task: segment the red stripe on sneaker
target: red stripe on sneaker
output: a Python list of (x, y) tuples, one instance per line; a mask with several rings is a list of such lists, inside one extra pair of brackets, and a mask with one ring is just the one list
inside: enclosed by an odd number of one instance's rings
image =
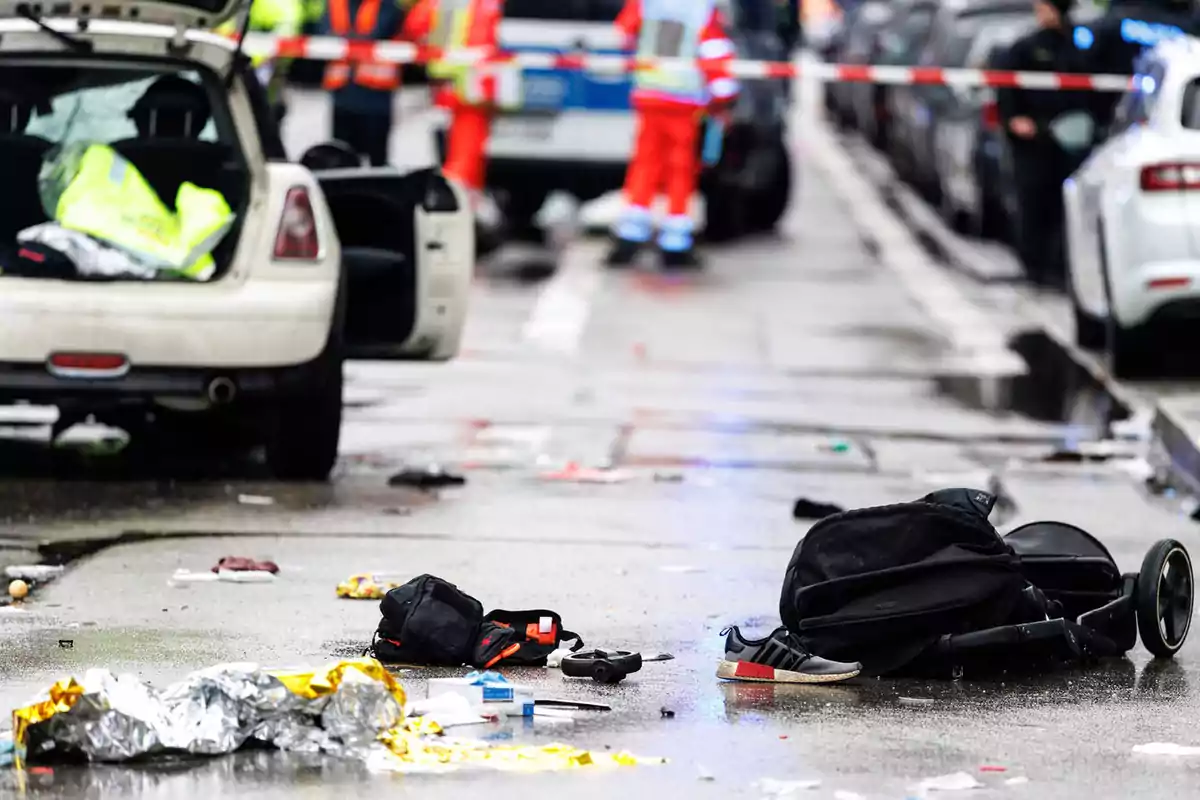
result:
[(738, 661), (735, 670), (735, 677), (759, 679), (774, 680), (776, 676), (774, 667), (743, 661)]

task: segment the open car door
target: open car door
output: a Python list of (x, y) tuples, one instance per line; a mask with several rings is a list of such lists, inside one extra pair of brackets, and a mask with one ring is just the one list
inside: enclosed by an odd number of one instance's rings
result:
[(437, 167), (402, 173), (390, 167), (314, 170), (331, 212), (341, 245), (346, 297), (344, 336), (348, 358), (446, 361), (458, 355), (474, 265), (474, 218), (464, 191), (445, 179)]

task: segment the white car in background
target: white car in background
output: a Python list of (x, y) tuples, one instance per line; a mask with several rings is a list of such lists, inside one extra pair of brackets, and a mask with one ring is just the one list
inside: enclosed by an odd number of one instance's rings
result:
[(1070, 291), (1080, 346), (1106, 349), (1115, 373), (1122, 376), (1143, 369), (1155, 350), (1183, 343), (1156, 335), (1163, 325), (1191, 326), (1188, 348), (1200, 330), (1200, 40), (1183, 38), (1164, 42), (1141, 57), (1133, 88), (1121, 99), (1109, 137), (1064, 184), (1065, 224)]
[[(39, 167), (58, 145), (79, 140), (109, 145), (135, 166), (169, 206), (184, 180), (222, 193), (237, 219), (214, 252), (217, 273), (208, 281), (129, 279), (105, 281), (0, 273), (0, 403), (58, 406), (61, 428), (88, 416), (139, 435), (153, 419), (198, 432), (228, 434), (240, 444), (263, 446), (271, 472), (282, 479), (327, 479), (336, 461), (342, 413), (344, 357), (445, 361), (458, 353), (473, 267), (474, 223), (464, 193), (432, 169), (403, 174), (388, 168), (314, 171), (288, 160), (254, 71), (229, 40), (206, 31), (249, 8), (242, 0), (114, 0), (102, 3), (72, 0), (47, 6), (0, 0), (0, 103), (15, 98), (36, 109), (27, 127), (0, 119), (0, 257), (16, 258), (18, 232), (47, 220), (37, 191)], [(166, 75), (205, 111), (209, 122), (174, 139), (138, 131), (128, 116), (130, 105)], [(187, 98), (155, 96), (155, 114)]]

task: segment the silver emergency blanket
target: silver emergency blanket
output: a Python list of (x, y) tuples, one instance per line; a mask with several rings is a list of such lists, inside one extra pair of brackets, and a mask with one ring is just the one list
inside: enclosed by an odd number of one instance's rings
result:
[(200, 755), (227, 755), (253, 740), (285, 750), (342, 755), (365, 754), (381, 733), (398, 725), (405, 715), (401, 704), (385, 684), (353, 671), (347, 671), (333, 692), (309, 699), (290, 690), (280, 678), (250, 664), (225, 664), (201, 670), (161, 691), (131, 675), (115, 675), (107, 670), (88, 670), (82, 682), (83, 693), (71, 708), (29, 727), (29, 758), (67, 749), (80, 751), (94, 762), (116, 762), (164, 752), (183, 752)]
[(64, 228), (57, 223), (49, 222), (24, 229), (17, 234), (18, 243), (39, 243), (61, 253), (73, 263), (78, 274), (84, 277), (126, 278), (153, 280), (159, 277), (160, 270), (136, 259), (126, 252), (106, 244), (82, 232)]

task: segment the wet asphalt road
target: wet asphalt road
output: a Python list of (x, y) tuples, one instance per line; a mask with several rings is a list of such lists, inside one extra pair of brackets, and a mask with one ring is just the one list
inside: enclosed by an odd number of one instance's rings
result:
[[(674, 653), (614, 689), (566, 680), (553, 670), (511, 671), (511, 679), (536, 685), (540, 696), (599, 699), (615, 709), (574, 721), (485, 727), (469, 732), (501, 739), (567, 743), (669, 757), (670, 764), (608, 774), (375, 776), (353, 763), (261, 753), (165, 766), (55, 770), (27, 776), (27, 796), (215, 797), (467, 796), (760, 797), (759, 778), (821, 780), (796, 796), (904, 798), (921, 778), (965, 770), (987, 785), (969, 796), (1005, 798), (1155, 798), (1193, 795), (1198, 761), (1133, 757), (1132, 745), (1155, 741), (1197, 744), (1199, 643), (1190, 642), (1175, 662), (1155, 666), (1142, 648), (1102, 669), (1004, 685), (863, 681), (833, 688), (721, 684), (713, 677), (727, 623), (763, 633), (777, 624), (779, 584), (787, 558), (808, 525), (789, 518), (796, 496), (853, 506), (913, 499), (942, 486), (980, 486), (997, 474), (1016, 505), (1003, 527), (1041, 518), (1062, 518), (1095, 532), (1130, 571), (1155, 539), (1170, 535), (1194, 546), (1195, 523), (1143, 495), (1131, 477), (1111, 464), (1045, 465), (1039, 458), (1080, 430), (1007, 410), (977, 411), (940, 392), (946, 374), (992, 370), (994, 353), (980, 351), (981, 332), (928, 309), (951, 296), (927, 294), (927, 265), (883, 263), (863, 248), (856, 225), (886, 226), (885, 210), (850, 192), (829, 138), (809, 130), (797, 147), (803, 161), (797, 201), (780, 235), (713, 252), (709, 270), (686, 280), (600, 271), (597, 242), (574, 243), (551, 283), (531, 286), (483, 276), (477, 284), (463, 357), (444, 367), (357, 364), (350, 370), (343, 464), (331, 487), (284, 487), (260, 481), (251, 466), (209, 483), (107, 482), (103, 465), (73, 482), (40, 480), (37, 448), (13, 446), (0, 496), (9, 542), (139, 533), (150, 540), (118, 545), (81, 560), (19, 612), (0, 613), (0, 705), (12, 707), (63, 675), (102, 665), (165, 684), (192, 669), (223, 661), (252, 660), (272, 667), (311, 664), (362, 650), (379, 618), (376, 603), (335, 600), (334, 585), (356, 571), (442, 575), (492, 607), (556, 609), (590, 644)], [(276, 584), (167, 586), (176, 568), (203, 569), (228, 554), (273, 558), (283, 570)], [(387, 477), (404, 465), (430, 462), (463, 470), (469, 484), (433, 497), (387, 486)], [(577, 485), (543, 478), (564, 461), (623, 467), (630, 480), (614, 485)], [(423, 696), (425, 671), (402, 676), (412, 696)], [(240, 494), (271, 497), (271, 505), (239, 503)], [(971, 325), (992, 324), (985, 310)]]

